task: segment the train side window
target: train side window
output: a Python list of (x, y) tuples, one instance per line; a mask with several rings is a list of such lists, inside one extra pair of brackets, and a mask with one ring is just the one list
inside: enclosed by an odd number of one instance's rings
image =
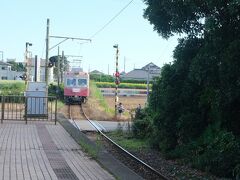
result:
[(87, 79), (78, 79), (78, 85), (82, 87), (86, 87), (87, 85)]

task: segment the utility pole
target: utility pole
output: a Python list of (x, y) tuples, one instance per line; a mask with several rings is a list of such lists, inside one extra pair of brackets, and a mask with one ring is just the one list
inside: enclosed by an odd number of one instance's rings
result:
[(28, 59), (32, 57), (28, 57), (29, 52), (28, 51), (28, 46), (32, 46), (32, 43), (26, 42), (25, 53), (25, 68), (26, 66), (25, 74), (26, 78), (25, 79), (25, 86), (27, 83), (27, 81), (29, 81), (30, 70), (31, 66), (30, 68), (31, 65), (31, 62), (29, 62), (33, 59), (29, 59), (31, 60)]
[(34, 68), (35, 66), (34, 70), (35, 68), (34, 73), (34, 82), (38, 82), (37, 81), (38, 71), (37, 73), (38, 67), (37, 69), (38, 64), (37, 59), (38, 61), (37, 55), (35, 55), (35, 64)]
[(149, 97), (149, 74), (150, 68), (148, 64), (148, 70), (147, 74), (148, 72), (147, 77), (147, 103), (148, 105)]
[(126, 73), (125, 68), (126, 61), (126, 57), (124, 57), (124, 73)]
[(49, 56), (48, 58), (49, 54), (49, 19), (47, 19), (47, 24), (46, 39), (46, 50), (45, 65), (45, 78), (46, 86), (48, 86), (48, 75), (49, 77), (48, 70), (48, 60)]
[[(49, 19), (47, 19), (47, 25), (46, 42), (46, 52), (45, 69), (45, 76), (46, 86), (48, 86), (49, 71), (48, 70), (48, 61), (49, 51), (56, 47), (62, 43), (68, 40), (68, 39), (75, 40), (79, 40), (90, 41), (91, 43), (91, 39), (78, 38), (72, 37), (56, 36), (50, 36), (49, 33)], [(49, 38), (59, 38), (64, 40), (61, 41), (57, 44), (50, 48), (49, 47)], [(60, 74), (61, 72), (61, 82), (63, 82), (63, 73), (61, 70)], [(64, 56), (64, 52), (62, 52), (62, 58), (60, 59), (63, 60)], [(61, 62), (60, 67), (61, 69), (62, 67), (62, 60)]]
[(60, 73), (60, 56), (59, 52), (60, 54), (60, 49), (58, 45), (58, 50), (57, 63), (57, 78), (58, 90), (59, 92), (60, 86), (60, 77), (59, 79)]
[(61, 83), (63, 83), (63, 65), (65, 57), (64, 56), (64, 51), (62, 51), (61, 66), (60, 64), (61, 72), (60, 70), (61, 76)]
[[(46, 49), (47, 49), (46, 52), (46, 58), (48, 58), (48, 53), (51, 50), (62, 43), (70, 39), (73, 40), (79, 40), (90, 41), (91, 43), (91, 39), (79, 38), (72, 37), (56, 36), (49, 36), (49, 20), (48, 18), (47, 32)], [(52, 47), (50, 49), (49, 46), (49, 38), (53, 38), (64, 39)], [(62, 64), (65, 63), (61, 61), (64, 61), (65, 57), (64, 59), (64, 51), (62, 51), (62, 57), (60, 61), (61, 63), (60, 62), (60, 67), (61, 71), (60, 69), (61, 77), (61, 84), (63, 81), (63, 69)], [(46, 74), (44, 75), (48, 76), (48, 59), (46, 61)]]

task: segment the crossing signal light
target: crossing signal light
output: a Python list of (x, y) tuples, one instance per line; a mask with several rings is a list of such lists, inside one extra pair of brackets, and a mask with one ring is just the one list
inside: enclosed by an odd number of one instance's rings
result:
[(120, 77), (120, 73), (118, 72), (116, 72), (115, 75), (116, 77)]
[(24, 75), (19, 76), (22, 80), (26, 80), (27, 79), (27, 75), (26, 74), (22, 74)]
[(115, 77), (116, 77), (115, 84), (118, 85), (120, 84), (120, 73), (117, 71), (116, 70)]
[(48, 64), (48, 68), (49, 66), (50, 68), (54, 66), (55, 65), (51, 62), (49, 62)]
[(51, 57), (49, 60), (48, 67), (50, 68), (54, 66), (57, 60), (56, 60), (55, 56)]

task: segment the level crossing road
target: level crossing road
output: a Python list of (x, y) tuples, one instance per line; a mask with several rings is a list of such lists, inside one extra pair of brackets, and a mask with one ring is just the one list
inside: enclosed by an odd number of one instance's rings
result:
[[(96, 130), (95, 126), (96, 128), (97, 126), (98, 130), (106, 132), (113, 131), (119, 129), (121, 129), (125, 131), (129, 130), (130, 127), (131, 129), (131, 122), (126, 122), (108, 121), (101, 121), (91, 120), (91, 123), (88, 122), (88, 120), (78, 120), (72, 121), (74, 120), (69, 120), (75, 127), (77, 124), (77, 128), (81, 130), (82, 131), (96, 131)], [(93, 123), (94, 125), (94, 126), (92, 125)]]

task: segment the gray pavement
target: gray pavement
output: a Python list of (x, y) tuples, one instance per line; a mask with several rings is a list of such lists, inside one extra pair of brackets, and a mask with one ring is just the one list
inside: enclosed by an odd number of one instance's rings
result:
[(65, 130), (61, 125), (57, 124), (41, 122), (31, 122), (26, 125), (24, 122), (4, 121), (4, 123), (0, 125), (0, 179), (6, 180), (11, 179), (16, 180), (55, 179), (114, 179), (114, 177), (105, 170), (95, 161), (83, 152), (80, 147)]
[(75, 122), (72, 121), (72, 120), (68, 120), (75, 126), (77, 125), (77, 129), (78, 128), (83, 131), (96, 131), (96, 128), (94, 128), (92, 124), (100, 130), (101, 131), (107, 132), (116, 130), (120, 128), (121, 129), (125, 131), (126, 131), (130, 128), (132, 123), (130, 122), (123, 122), (105, 121), (101, 121), (91, 120), (91, 123), (90, 123), (86, 120), (75, 120)]

